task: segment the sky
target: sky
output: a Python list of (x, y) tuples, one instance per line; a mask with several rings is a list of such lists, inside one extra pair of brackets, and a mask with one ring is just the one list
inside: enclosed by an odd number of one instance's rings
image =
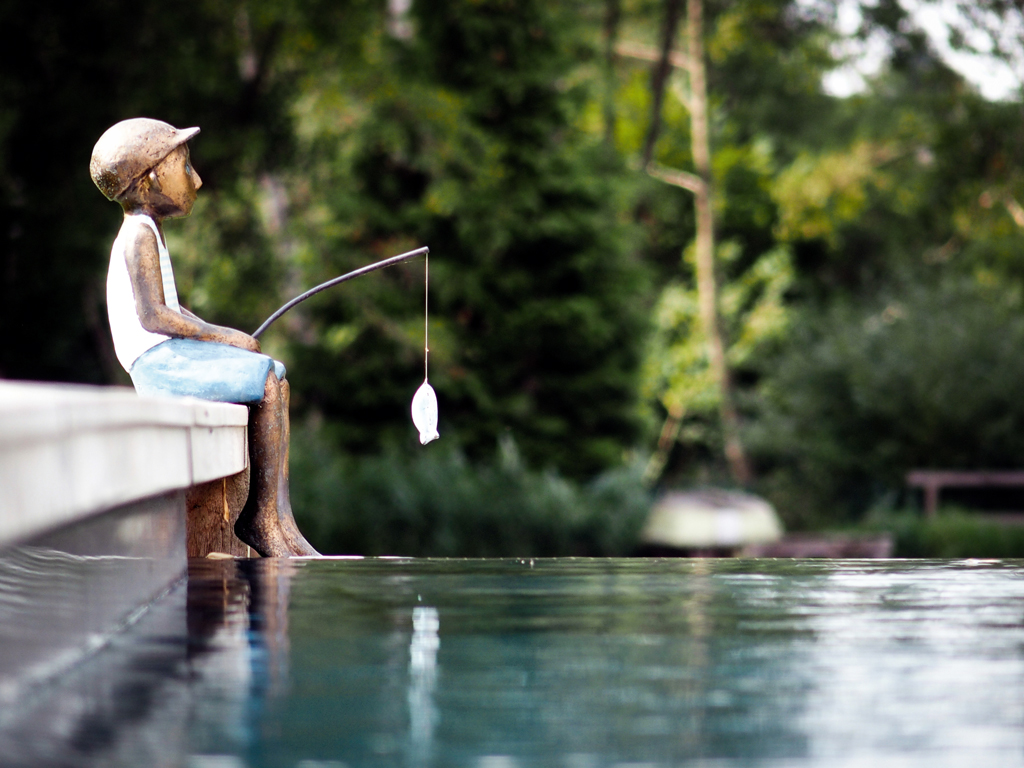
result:
[[(932, 44), (946, 63), (978, 88), (982, 95), (991, 100), (1001, 100), (1015, 97), (1020, 90), (1024, 68), (1024, 54), (1020, 42), (1024, 37), (1024, 24), (1020, 18), (1000, 20), (997, 26), (1002, 32), (1003, 39), (1015, 52), (1015, 70), (995, 56), (975, 55), (952, 49), (948, 40), (950, 28), (955, 27), (965, 31), (970, 42), (980, 48), (987, 48), (984, 37), (971, 30), (952, 0), (899, 0), (900, 5), (909, 12), (916, 25), (927, 34)], [(877, 34), (862, 42), (852, 37), (861, 22), (860, 3), (856, 0), (841, 0), (839, 4), (838, 24), (840, 33), (850, 36), (837, 47), (837, 53), (847, 59), (849, 63), (826, 76), (824, 84), (827, 91), (837, 96), (846, 96), (866, 89), (865, 79), (877, 73), (886, 57), (887, 45), (883, 35)]]

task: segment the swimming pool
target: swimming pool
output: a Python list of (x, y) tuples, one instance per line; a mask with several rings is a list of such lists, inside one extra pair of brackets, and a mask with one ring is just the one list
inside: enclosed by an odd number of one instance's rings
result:
[(478, 768), (648, 766), (1024, 765), (1024, 567), (1017, 562), (969, 561), (679, 560), (492, 560), (327, 559), (308, 561), (192, 561), (184, 579), (107, 646), (0, 717), (0, 765), (158, 765), (210, 768), (413, 766), (473, 766)]

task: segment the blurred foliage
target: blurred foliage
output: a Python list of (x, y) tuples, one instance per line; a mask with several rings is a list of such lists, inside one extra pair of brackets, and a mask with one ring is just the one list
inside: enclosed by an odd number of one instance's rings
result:
[(987, 519), (978, 513), (956, 508), (943, 508), (934, 519), (923, 519), (917, 511), (893, 512), (871, 516), (862, 527), (868, 530), (881, 530), (891, 533), (894, 538), (894, 556), (908, 558), (1024, 558), (1024, 526)]
[(791, 342), (766, 363), (750, 438), (764, 475), (764, 486), (792, 523), (818, 523), (852, 517), (903, 486), (905, 473), (914, 468), (1017, 468), (1024, 453), (1024, 403), (1018, 395), (1024, 376), (1024, 318), (1020, 290), (981, 286), (967, 278), (933, 285), (911, 285), (865, 303), (834, 303), (825, 311), (808, 313), (794, 328)]
[[(644, 382), (645, 392), (650, 398), (657, 395), (667, 410), (677, 409), (690, 417), (693, 428), (687, 431), (687, 439), (696, 440), (701, 424), (691, 417), (711, 418), (718, 411), (720, 392), (712, 377), (708, 362), (705, 337), (700, 326), (697, 291), (693, 286), (673, 280), (663, 289), (654, 313), (654, 330), (646, 358)], [(785, 246), (780, 246), (761, 257), (722, 289), (720, 299), (723, 323), (733, 342), (729, 350), (730, 362), (736, 370), (750, 365), (766, 344), (784, 339), (788, 330), (791, 311), (785, 299), (794, 278), (790, 256)], [(735, 241), (719, 244), (717, 258), (726, 268), (741, 255)], [(687, 250), (686, 261), (691, 262), (691, 252)]]
[[(714, 141), (716, 182), (724, 191), (718, 217), (724, 245), (718, 254), (723, 309), (747, 427), (746, 434), (757, 463), (757, 489), (775, 501), (791, 526), (823, 526), (859, 517), (879, 499), (901, 490), (905, 471), (917, 467), (1020, 467), (1023, 446), (1008, 433), (1021, 426), (1012, 391), (1023, 372), (1012, 357), (1020, 332), (1022, 207), (1019, 171), (1024, 163), (1019, 102), (988, 102), (944, 64), (904, 10), (894, 2), (864, 8), (864, 36), (881, 32), (891, 45), (889, 59), (862, 95), (826, 100), (811, 73), (829, 70), (830, 7), (820, 3), (810, 17), (784, 4), (734, 4), (723, 11), (710, 2), (714, 20), (709, 35), (712, 100), (718, 99)], [(679, 276), (669, 278), (654, 312), (655, 330), (645, 367), (644, 392), (685, 415), (665, 483), (722, 480), (714, 392), (709, 383), (685, 238), (677, 245), (684, 255)], [(731, 50), (748, 62), (765, 50), (803, 52), (806, 93), (789, 92), (778, 67), (767, 61), (739, 75), (722, 53)], [(661, 143), (662, 161), (686, 169), (685, 127), (680, 124)], [(733, 48), (713, 42), (744, 28), (764, 30), (767, 18), (783, 31)], [(758, 100), (787, 105), (803, 127), (771, 118), (769, 109), (752, 118)], [(742, 81), (758, 81), (758, 94), (734, 103), (727, 94)], [(744, 309), (771, 321), (746, 329)]]
[[(618, 184), (626, 172), (622, 162), (573, 126), (585, 95), (581, 88), (559, 80), (572, 66), (580, 23), (571, 6), (536, 2), (433, 3), (421, 0), (404, 21), (417, 30), (408, 40), (368, 29), (378, 67), (369, 79), (365, 71), (311, 79), (296, 116), (301, 160), (286, 181), (301, 211), (292, 228), (303, 283), (313, 284), (366, 262), (422, 244), (431, 246), (431, 378), (441, 397), (441, 432), (477, 460), (489, 456), (499, 435), (512, 434), (531, 465), (553, 467), (581, 479), (620, 463), (641, 432), (637, 378), (648, 303), (646, 269), (629, 254), (630, 239)], [(345, 451), (368, 451), (413, 444), (405, 411), (423, 368), (423, 289), (420, 265), (409, 264), (323, 296), (294, 318), (291, 356), (296, 408), (323, 414), (333, 443)]]
[(394, 452), (372, 457), (334, 456), (315, 431), (308, 429), (293, 432), (292, 459), (292, 494), (297, 522), (310, 540), (322, 553), (340, 554), (471, 557), (588, 556), (628, 556), (634, 554), (651, 500), (641, 483), (639, 466), (621, 467), (601, 474), (584, 485), (570, 482), (553, 471), (538, 472), (526, 468), (511, 438), (503, 441), (494, 461), (471, 465), (452, 442), (410, 460)]
[[(342, 272), (423, 244), (431, 246), (431, 379), (439, 394), (442, 442), (420, 449), (406, 411), (423, 369), (423, 265), (411, 262), (323, 294), (287, 316), (264, 337), (265, 349), (289, 365), (295, 419), (318, 424), (317, 435), (297, 435), (296, 492), (324, 540), (380, 552), (439, 523), (438, 552), (481, 552), (506, 535), (525, 551), (574, 551), (567, 530), (590, 552), (626, 552), (637, 496), (622, 489), (623, 520), (613, 519), (588, 482), (650, 451), (657, 424), (671, 407), (686, 414), (663, 481), (669, 484), (721, 476), (720, 433), (695, 302), (692, 195), (644, 175), (635, 166), (650, 121), (650, 58), (606, 50), (615, 41), (656, 50), (664, 3), (648, 0), (601, 3), (488, 0), (414, 0), (408, 12), (383, 0), (204, 0), (179, 8), (96, 0), (75, 5), (9, 0), (0, 12), (0, 325), (7, 333), (0, 355), (0, 377), (122, 383), (103, 315), (104, 274), (119, 212), (93, 188), (86, 171), (93, 141), (116, 120), (141, 113), (204, 129), (192, 146), (204, 186), (192, 218), (167, 226), (181, 297), (207, 319), (252, 331), (283, 300)], [(822, 78), (839, 64), (833, 1), (707, 0), (705, 7), (722, 312), (759, 490), (774, 499), (792, 526), (849, 521), (899, 489), (908, 468), (1020, 467), (1024, 451), (1017, 398), (1024, 284), (1024, 146), (1020, 99), (989, 102), (946, 65), (898, 1), (863, 3), (860, 39), (884, 39), (887, 58), (864, 92), (842, 99), (825, 92)], [(670, 78), (655, 157), (665, 167), (692, 170), (686, 76), (677, 70)], [(1020, 13), (1012, 4), (987, 0), (968, 12), (953, 42), (966, 47), (972, 24), (997, 41), (996, 52), (1009, 58)], [(466, 491), (451, 494), (451, 509), (430, 505), (433, 477)], [(387, 522), (402, 504), (388, 486), (417, 499), (407, 527)], [(470, 526), (473, 492), (495, 503), (477, 505), (494, 534)], [(522, 454), (513, 472), (494, 451), (510, 439)], [(504, 496), (520, 504), (530, 525), (514, 530)]]

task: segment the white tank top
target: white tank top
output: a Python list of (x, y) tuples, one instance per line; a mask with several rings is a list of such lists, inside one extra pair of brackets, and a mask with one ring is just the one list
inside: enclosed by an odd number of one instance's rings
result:
[(134, 292), (127, 268), (125, 248), (136, 240), (138, 227), (143, 226), (149, 227), (156, 238), (159, 254), (159, 260), (165, 305), (175, 311), (180, 311), (169, 254), (153, 220), (147, 214), (127, 215), (112, 248), (107, 280), (107, 300), (108, 316), (116, 354), (125, 371), (130, 371), (133, 363), (146, 351), (171, 337), (147, 331), (142, 325), (138, 315)]

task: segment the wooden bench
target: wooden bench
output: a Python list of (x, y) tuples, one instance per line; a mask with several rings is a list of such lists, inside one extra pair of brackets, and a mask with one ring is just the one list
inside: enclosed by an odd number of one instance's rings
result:
[(924, 470), (915, 470), (908, 473), (906, 477), (907, 485), (924, 489), (925, 515), (930, 519), (937, 514), (940, 490), (944, 487), (1001, 487), (1024, 486), (1024, 470), (998, 471), (985, 470), (971, 471)]

